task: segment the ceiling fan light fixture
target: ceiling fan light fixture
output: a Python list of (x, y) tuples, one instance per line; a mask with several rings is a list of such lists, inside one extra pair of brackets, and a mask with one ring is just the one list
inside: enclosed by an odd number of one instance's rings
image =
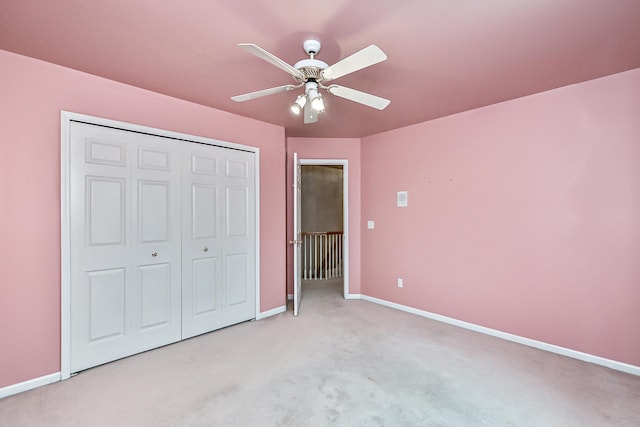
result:
[(319, 113), (323, 112), (325, 108), (323, 99), (321, 94), (317, 93), (316, 97), (311, 100), (311, 105), (313, 109)]
[(311, 102), (311, 106), (315, 111), (319, 113), (324, 111), (324, 103), (321, 95), (318, 91), (318, 86), (317, 82), (313, 81), (308, 81), (305, 85), (305, 89), (307, 96)]
[(291, 107), (291, 111), (295, 114), (297, 115), (301, 112), (305, 105), (307, 100), (307, 98), (306, 94), (300, 94), (296, 99), (294, 103)]

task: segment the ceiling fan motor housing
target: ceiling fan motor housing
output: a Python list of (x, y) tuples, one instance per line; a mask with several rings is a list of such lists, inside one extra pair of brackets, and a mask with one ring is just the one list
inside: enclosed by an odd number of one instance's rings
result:
[(323, 70), (329, 67), (325, 62), (315, 59), (314, 55), (320, 51), (321, 43), (316, 40), (306, 40), (303, 44), (305, 52), (310, 55), (310, 59), (305, 59), (297, 62), (294, 67), (304, 74), (304, 79), (297, 79), (302, 82), (307, 81), (310, 79), (314, 79), (319, 82), (323, 80), (321, 73)]
[(319, 53), (321, 47), (321, 43), (317, 40), (307, 40), (303, 43), (303, 47), (306, 53), (310, 55), (315, 55)]
[(322, 81), (321, 71), (328, 68), (328, 64), (322, 61), (314, 59), (305, 59), (298, 62), (293, 66), (305, 75), (305, 79), (301, 81), (305, 81), (311, 78), (315, 79), (318, 81)]

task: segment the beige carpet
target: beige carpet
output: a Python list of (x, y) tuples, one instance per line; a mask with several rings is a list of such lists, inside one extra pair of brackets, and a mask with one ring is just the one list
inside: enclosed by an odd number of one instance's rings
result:
[(68, 380), (0, 400), (0, 426), (406, 426), (640, 426), (640, 378), (435, 322), (363, 301), (345, 301), (340, 297), (341, 284), (305, 283), (300, 317), (294, 318), (290, 312), (259, 321), (245, 323), (86, 371)]

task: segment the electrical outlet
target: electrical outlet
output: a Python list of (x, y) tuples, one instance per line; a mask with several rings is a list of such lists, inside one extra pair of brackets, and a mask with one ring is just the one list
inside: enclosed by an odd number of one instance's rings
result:
[(397, 280), (397, 284), (398, 288), (403, 288), (403, 279), (399, 278)]

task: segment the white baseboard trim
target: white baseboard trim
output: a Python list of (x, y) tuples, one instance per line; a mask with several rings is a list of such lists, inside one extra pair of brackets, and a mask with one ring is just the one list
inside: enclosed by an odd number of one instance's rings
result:
[(57, 382), (61, 380), (61, 376), (60, 372), (55, 373), (36, 378), (26, 381), (1, 388), (0, 389), (0, 399), (6, 397), (26, 391), (42, 386)]
[(592, 363), (634, 375), (640, 376), (640, 366), (637, 366), (601, 357), (524, 337), (489, 328), (415, 308), (365, 295), (360, 295), (360, 299), (417, 315), (423, 317), (484, 334), (543, 350), (587, 362)]
[(345, 298), (345, 299), (350, 300), (354, 300), (363, 299), (361, 294), (347, 294)]
[(277, 307), (273, 309), (258, 313), (256, 316), (256, 320), (260, 320), (268, 317), (282, 313), (286, 311), (286, 305), (282, 305), (284, 306)]

